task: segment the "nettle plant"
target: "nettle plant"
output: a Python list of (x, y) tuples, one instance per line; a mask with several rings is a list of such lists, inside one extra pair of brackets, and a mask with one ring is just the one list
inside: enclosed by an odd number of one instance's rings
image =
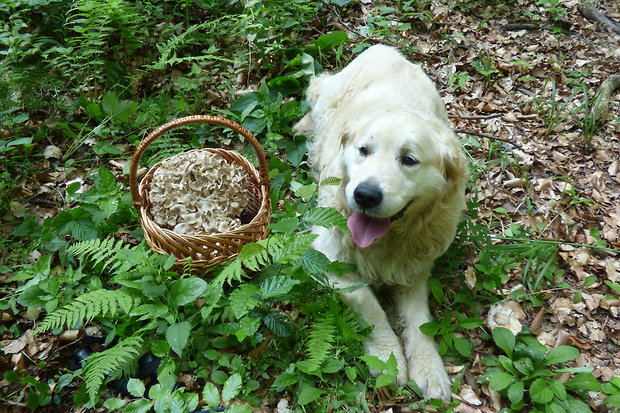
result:
[(504, 407), (502, 411), (507, 412), (529, 411), (536, 413), (574, 412), (578, 413), (593, 412), (583, 400), (589, 400), (588, 391), (598, 392), (602, 390), (610, 394), (604, 401), (611, 407), (619, 407), (617, 392), (617, 380), (607, 383), (603, 387), (592, 374), (593, 367), (567, 367), (567, 363), (577, 358), (580, 354), (578, 349), (571, 346), (561, 345), (550, 350), (533, 337), (525, 335), (515, 336), (510, 330), (500, 327), (492, 329), (492, 337), (495, 344), (505, 354), (485, 357), (481, 362), (489, 368), (480, 379), (488, 382), (489, 386), (507, 400), (509, 407)]

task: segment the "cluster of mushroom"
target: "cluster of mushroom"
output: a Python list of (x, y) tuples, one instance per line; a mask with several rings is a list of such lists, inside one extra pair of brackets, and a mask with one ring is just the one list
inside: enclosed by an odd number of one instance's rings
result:
[(166, 159), (153, 175), (149, 195), (153, 220), (159, 225), (180, 234), (214, 234), (228, 232), (241, 225), (240, 217), (248, 202), (249, 176), (241, 165), (229, 162), (218, 154), (206, 151), (189, 151)]

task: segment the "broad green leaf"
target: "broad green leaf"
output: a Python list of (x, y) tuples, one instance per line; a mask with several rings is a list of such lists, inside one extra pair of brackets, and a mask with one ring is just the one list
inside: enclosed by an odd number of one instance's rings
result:
[(298, 377), (292, 373), (288, 373), (287, 372), (280, 374), (273, 383), (271, 387), (278, 388), (284, 388), (292, 385), (297, 383), (298, 381)]
[(483, 324), (482, 318), (475, 317), (473, 318), (466, 318), (462, 320), (459, 320), (458, 323), (459, 327), (467, 329), (471, 329), (479, 327)]
[(311, 386), (307, 386), (300, 393), (298, 397), (297, 403), (301, 406), (308, 404), (318, 399), (322, 395), (322, 390)]
[(497, 346), (501, 349), (511, 358), (515, 344), (515, 335), (509, 330), (505, 328), (501, 327), (495, 327), (492, 331), (493, 338)]
[(468, 339), (463, 338), (459, 337), (454, 337), (454, 346), (458, 353), (461, 355), (465, 357), (469, 357), (470, 356), (472, 352), (473, 346), (472, 342)]
[(153, 404), (151, 400), (143, 399), (138, 399), (126, 405), (124, 409), (123, 408), (123, 413), (144, 413), (148, 412), (153, 408)]
[(228, 378), (224, 384), (222, 391), (221, 397), (223, 402), (225, 403), (233, 399), (238, 395), (241, 388), (242, 383), (242, 379), (239, 373), (235, 373)]
[(544, 364), (548, 366), (551, 365), (566, 362), (576, 358), (581, 354), (577, 348), (570, 346), (563, 345), (552, 349), (547, 356)]
[(106, 411), (111, 411), (120, 410), (127, 402), (128, 401), (116, 398), (110, 398), (105, 400), (104, 404), (103, 402), (103, 407), (108, 410)]
[(548, 384), (557, 399), (562, 401), (566, 399), (567, 395), (566, 390), (564, 384), (556, 380), (551, 379), (547, 381)]
[(96, 238), (98, 233), (97, 228), (93, 221), (90, 213), (83, 208), (74, 208), (74, 209), (61, 212), (54, 218), (52, 220), (53, 226), (59, 234), (68, 234), (74, 236), (79, 241), (84, 241)]
[[(592, 411), (588, 405), (582, 401), (577, 399), (569, 398), (569, 400), (567, 401), (570, 413), (592, 413)], [(614, 406), (605, 399), (604, 402), (610, 406)], [(619, 404), (614, 407), (620, 407), (620, 403)], [(617, 400), (620, 402), (620, 396)]]
[(127, 384), (127, 391), (132, 395), (136, 397), (141, 397), (144, 395), (145, 391), (145, 386), (144, 384), (140, 379), (130, 378)]
[(524, 391), (524, 386), (523, 382), (519, 381), (515, 381), (508, 389), (508, 390), (507, 394), (509, 399), (514, 405), (514, 403), (518, 403), (523, 399)]
[(380, 360), (377, 356), (370, 355), (366, 355), (358, 357), (363, 361), (372, 369), (380, 371), (389, 369), (388, 368), (387, 363), (384, 361)]
[[(561, 405), (557, 403), (555, 401), (546, 406), (546, 413), (567, 413), (566, 409)], [(573, 412), (568, 412), (571, 413)]]
[(620, 394), (615, 394), (605, 398), (604, 401), (607, 405), (612, 406), (610, 407), (620, 408)]
[(172, 350), (180, 356), (182, 355), (182, 351), (187, 344), (189, 337), (191, 329), (191, 324), (186, 321), (171, 325), (166, 331), (165, 335), (166, 339)]
[(565, 384), (566, 388), (577, 391), (601, 391), (601, 385), (594, 376), (590, 373), (578, 373), (573, 377), (568, 380)]
[(420, 330), (424, 335), (433, 337), (434, 336), (438, 333), (441, 327), (437, 322), (432, 321), (422, 324), (419, 328)]
[(229, 406), (225, 409), (224, 413), (252, 413), (253, 410), (251, 406), (246, 404), (237, 403)]
[(541, 404), (546, 404), (550, 402), (554, 397), (554, 392), (549, 386), (545, 379), (539, 378), (534, 381), (530, 386), (529, 393), (530, 391), (530, 396), (533, 402)]
[(325, 373), (335, 373), (341, 369), (344, 365), (344, 361), (335, 359), (328, 359), (326, 360), (325, 360), (320, 370)]
[(525, 375), (530, 375), (534, 370), (534, 366), (532, 360), (529, 358), (525, 357), (514, 361), (513, 366), (520, 372)]
[(515, 377), (505, 372), (499, 370), (495, 372), (490, 376), (489, 384), (491, 388), (497, 391), (503, 390), (515, 381)]
[(215, 384), (210, 382), (206, 382), (203, 389), (202, 395), (202, 399), (204, 400), (208, 407), (213, 408), (220, 406), (220, 397), (219, 392)]
[(170, 295), (174, 304), (177, 306), (182, 306), (194, 302), (206, 289), (208, 285), (206, 281), (197, 277), (190, 278), (186, 278), (177, 280), (172, 284), (170, 291)]
[(376, 387), (384, 387), (389, 385), (393, 383), (395, 376), (395, 374), (391, 373), (380, 374), (376, 379)]

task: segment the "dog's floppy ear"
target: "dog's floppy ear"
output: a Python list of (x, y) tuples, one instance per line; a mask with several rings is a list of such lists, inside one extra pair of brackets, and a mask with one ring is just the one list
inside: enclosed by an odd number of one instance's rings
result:
[(446, 140), (447, 145), (446, 150), (443, 155), (443, 170), (444, 178), (447, 182), (446, 193), (451, 194), (457, 188), (463, 185), (468, 177), (468, 166), (464, 152), (456, 136), (452, 135)]

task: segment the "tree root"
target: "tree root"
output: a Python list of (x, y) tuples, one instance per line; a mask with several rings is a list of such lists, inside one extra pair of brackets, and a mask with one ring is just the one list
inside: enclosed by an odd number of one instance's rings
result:
[(578, 7), (581, 13), (588, 19), (596, 22), (606, 27), (617, 34), (620, 34), (620, 24), (611, 19), (602, 13), (592, 6), (588, 4), (580, 4)]
[(590, 113), (595, 124), (599, 124), (600, 125), (605, 122), (609, 109), (610, 103), (612, 99), (612, 95), (616, 90), (620, 88), (620, 72), (609, 76), (600, 86), (595, 96), (593, 105)]

